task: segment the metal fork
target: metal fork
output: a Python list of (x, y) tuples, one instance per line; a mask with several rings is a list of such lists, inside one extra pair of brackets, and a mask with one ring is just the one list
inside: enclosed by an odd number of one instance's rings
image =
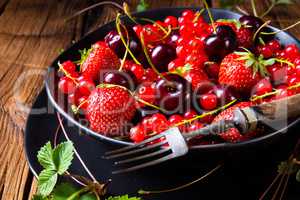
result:
[[(130, 146), (108, 152), (106, 152), (104, 158), (108, 159), (112, 159), (125, 157), (129, 157), (126, 159), (117, 161), (113, 164), (117, 165), (130, 164), (140, 161), (140, 164), (136, 164), (126, 168), (111, 172), (114, 174), (128, 172), (151, 166), (182, 156), (188, 153), (189, 148), (187, 144), (188, 140), (196, 136), (203, 135), (211, 135), (218, 134), (236, 126), (232, 120), (223, 120), (200, 129), (183, 135), (177, 127), (171, 128), (159, 134), (147, 139), (140, 143)], [(160, 142), (152, 143), (158, 140), (162, 140)], [(136, 155), (133, 157), (130, 156)]]

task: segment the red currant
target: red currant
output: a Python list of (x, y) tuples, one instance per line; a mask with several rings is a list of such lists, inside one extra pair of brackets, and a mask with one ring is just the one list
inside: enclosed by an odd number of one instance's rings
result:
[(170, 27), (174, 28), (178, 26), (178, 21), (176, 17), (172, 16), (168, 16), (164, 21), (164, 23), (168, 26), (172, 26)]
[(267, 46), (271, 48), (273, 51), (280, 50), (281, 49), (281, 45), (279, 41), (277, 40), (274, 40), (270, 41), (268, 44), (267, 42)]
[(61, 65), (65, 71), (72, 74), (72, 73), (76, 71), (76, 66), (72, 61), (68, 60), (68, 61), (63, 62)]
[[(153, 104), (155, 101), (155, 93), (154, 84), (149, 83), (145, 83), (143, 84), (138, 88), (137, 93), (138, 98), (151, 104)], [(139, 104), (142, 108), (143, 107), (146, 105), (141, 102), (139, 102)]]
[(185, 64), (183, 59), (178, 58), (172, 61), (168, 64), (168, 70), (169, 72), (173, 72), (177, 69), (176, 68), (183, 66), (185, 65), (183, 64)]
[(164, 115), (160, 113), (158, 113), (154, 114), (151, 118), (152, 126), (154, 132), (158, 133), (162, 132), (166, 130), (170, 127), (169, 123), (167, 119)]
[(182, 12), (182, 17), (188, 18), (192, 21), (194, 19), (194, 15), (195, 15), (193, 11), (191, 10), (186, 10)]
[(204, 110), (212, 110), (216, 108), (218, 103), (218, 99), (216, 95), (214, 94), (208, 93), (210, 94), (204, 94), (200, 96), (199, 102), (201, 106)]
[(204, 127), (205, 126), (201, 123), (197, 121), (191, 124), (193, 125), (189, 126), (188, 131), (188, 132), (192, 132), (200, 129)]
[(143, 76), (145, 72), (144, 68), (140, 65), (136, 64), (132, 64), (130, 68), (130, 70), (135, 76), (138, 82), (141, 82)]
[(143, 126), (139, 124), (139, 125), (136, 126), (130, 129), (130, 139), (134, 141), (136, 143), (142, 142), (146, 137), (146, 132)]
[(170, 125), (175, 125), (183, 121), (185, 119), (180, 115), (172, 115), (171, 117), (170, 115), (168, 122), (169, 120)]
[(263, 58), (268, 58), (272, 57), (273, 53), (273, 51), (270, 47), (266, 46), (262, 46), (258, 48), (258, 50), (260, 53), (261, 54), (265, 57)]
[(185, 113), (184, 114), (184, 119), (188, 120), (193, 118), (197, 116), (197, 114), (194, 110), (190, 110)]
[(291, 45), (287, 45), (284, 51), (288, 57), (289, 58), (294, 59), (299, 55), (299, 51), (298, 47), (294, 44), (289, 44)]
[(62, 93), (66, 94), (70, 94), (74, 92), (76, 87), (76, 85), (73, 80), (67, 77), (61, 77), (59, 82), (58, 83), (58, 87)]
[(79, 81), (78, 86), (77, 84), (78, 89), (82, 95), (89, 96), (92, 90), (93, 91), (95, 89), (95, 85), (93, 81), (88, 79), (81, 79), (83, 80)]

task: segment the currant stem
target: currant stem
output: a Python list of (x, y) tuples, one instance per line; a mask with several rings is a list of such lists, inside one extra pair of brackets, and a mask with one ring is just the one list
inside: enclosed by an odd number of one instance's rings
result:
[(143, 190), (139, 190), (138, 193), (142, 195), (157, 194), (166, 193), (180, 190), (190, 186), (202, 180), (203, 180), (218, 170), (224, 165), (222, 164), (220, 164), (218, 165), (207, 173), (199, 178), (191, 182), (178, 187), (168, 189), (164, 190), (150, 191)]
[(259, 200), (263, 200), (264, 198), (268, 193), (277, 181), (281, 176), (282, 175), (278, 173), (275, 178), (274, 178), (272, 182), (264, 192), (259, 199)]
[(257, 17), (258, 17), (257, 11), (256, 7), (255, 0), (251, 0), (251, 5), (253, 12), (254, 16)]
[[(97, 182), (96, 178), (93, 175), (87, 167), (83, 161), (81, 157), (75, 147), (74, 148), (74, 153), (85, 170), (90, 177), (94, 182)], [(69, 137), (66, 132), (65, 128), (64, 128), (60, 114), (57, 111), (56, 115), (57, 113), (57, 117), (63, 133), (67, 140), (70, 141), (71, 141)]]
[(76, 78), (72, 77), (70, 73), (65, 70), (60, 62), (58, 62), (59, 70), (61, 70), (65, 75), (67, 77), (72, 80), (75, 84), (76, 85), (78, 85), (78, 80), (77, 82)]
[(216, 33), (216, 28), (213, 17), (207, 2), (206, 0), (202, 0), (203, 3), (205, 8), (206, 8), (206, 9), (208, 13), (209, 18), (211, 22), (211, 23), (214, 33)]
[(103, 2), (99, 2), (92, 5), (81, 10), (77, 12), (73, 15), (70, 17), (66, 19), (65, 18), (65, 22), (66, 22), (74, 18), (75, 17), (80, 15), (90, 10), (103, 5), (111, 5), (123, 11), (124, 11), (122, 6), (115, 2), (111, 1), (101, 1)]
[(274, 35), (284, 31), (286, 31), (290, 29), (295, 27), (296, 26), (300, 24), (300, 21), (297, 21), (297, 22), (283, 29), (273, 32), (262, 32), (259, 34), (266, 35)]

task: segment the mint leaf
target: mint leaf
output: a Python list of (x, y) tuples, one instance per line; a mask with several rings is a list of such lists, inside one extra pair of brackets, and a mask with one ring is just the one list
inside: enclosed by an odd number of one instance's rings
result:
[(74, 147), (72, 142), (68, 141), (60, 144), (56, 147), (53, 153), (53, 159), (56, 166), (57, 172), (60, 175), (62, 175), (69, 167), (70, 166), (73, 159), (74, 151)]
[(56, 171), (51, 170), (47, 169), (45, 169), (39, 174), (38, 181), (38, 194), (39, 194), (44, 197), (49, 195), (52, 191), (55, 186), (55, 185), (57, 181), (58, 176), (56, 172)]
[(141, 198), (137, 197), (128, 197), (128, 195), (125, 195), (121, 196), (110, 197), (106, 200), (141, 200)]
[(296, 179), (299, 183), (300, 181), (300, 171), (299, 169), (296, 175)]
[(53, 150), (50, 142), (49, 140), (39, 151), (37, 157), (40, 164), (45, 168), (49, 169), (54, 170), (56, 169), (55, 164), (53, 161)]
[(53, 195), (53, 200), (64, 200), (66, 199), (71, 195), (77, 191), (77, 188), (71, 184), (69, 183), (62, 183), (55, 187), (55, 188), (52, 193)]

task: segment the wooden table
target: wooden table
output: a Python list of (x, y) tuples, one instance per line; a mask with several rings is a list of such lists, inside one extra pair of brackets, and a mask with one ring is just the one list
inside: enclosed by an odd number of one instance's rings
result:
[[(103, 24), (113, 19), (115, 15), (115, 10), (110, 7), (104, 7), (96, 9), (67, 23), (63, 20), (77, 11), (93, 3), (93, 1), (73, 0), (0, 0), (0, 7), (0, 115), (0, 196), (3, 200), (24, 199), (29, 199), (36, 190), (36, 181), (30, 172), (25, 157), (23, 145), (23, 136), (28, 110), (43, 87), (43, 74), (48, 65), (58, 54), (60, 49), (68, 47), (72, 41), (77, 41), (84, 35), (89, 32), (96, 29), (99, 25)], [(282, 6), (276, 8), (267, 16), (273, 20), (273, 25), (280, 27), (285, 27), (300, 18), (300, 1), (296, 0), (296, 4), (289, 6)], [(174, 6), (180, 6), (201, 5), (200, 0), (147, 0), (152, 8)], [(267, 4), (262, 1), (257, 1), (258, 10), (261, 11), (265, 9)], [(300, 37), (300, 26), (289, 31), (296, 36)], [(134, 8), (137, 4), (138, 0), (131, 0), (127, 2)], [(218, 0), (210, 2), (212, 6), (218, 7)], [(243, 6), (249, 11), (250, 0)], [(34, 71), (38, 74), (30, 75)]]

